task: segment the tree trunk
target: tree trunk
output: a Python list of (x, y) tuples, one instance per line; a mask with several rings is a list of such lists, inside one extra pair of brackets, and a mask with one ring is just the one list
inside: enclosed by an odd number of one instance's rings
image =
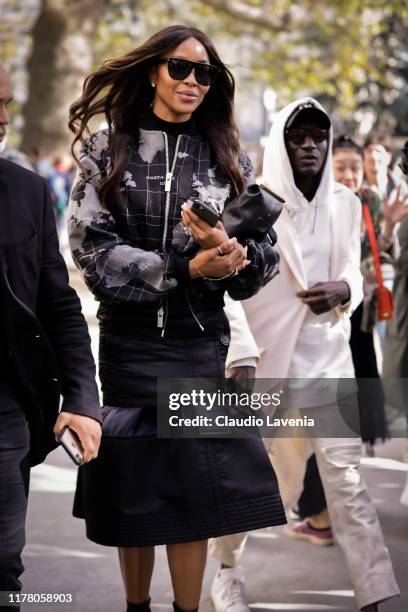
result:
[(40, 13), (32, 33), (32, 52), (28, 64), (29, 79), (28, 96), (23, 111), (25, 121), (22, 137), (22, 150), (30, 154), (35, 147), (47, 155), (57, 152), (68, 152), (72, 138), (67, 126), (69, 106), (80, 95), (84, 78), (91, 71), (93, 52), (93, 41), (95, 30), (111, 0), (42, 0)]

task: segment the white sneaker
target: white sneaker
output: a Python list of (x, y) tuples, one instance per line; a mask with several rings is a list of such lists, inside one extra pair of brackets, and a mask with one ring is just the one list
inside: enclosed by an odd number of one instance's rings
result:
[(237, 566), (232, 568), (219, 569), (213, 581), (211, 588), (211, 598), (215, 608), (216, 612), (248, 612), (250, 611), (244, 588), (244, 581), (241, 567)]

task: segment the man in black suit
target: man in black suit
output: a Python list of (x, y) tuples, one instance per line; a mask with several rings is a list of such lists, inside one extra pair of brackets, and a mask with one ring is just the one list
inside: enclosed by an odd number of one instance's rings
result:
[[(19, 578), (23, 570), (21, 555), (25, 540), (25, 523), (30, 467), (42, 461), (56, 445), (54, 436), (66, 425), (78, 434), (84, 451), (84, 462), (97, 457), (101, 434), (99, 402), (89, 336), (76, 293), (69, 287), (67, 270), (59, 251), (51, 200), (45, 181), (35, 174), (0, 158), (0, 591), (20, 591), (21, 585)], [(0, 66), (0, 147), (5, 138), (9, 121), (7, 107), (13, 96), (7, 72)], [(12, 609), (1, 601), (0, 611)], [(60, 395), (64, 397), (59, 413)]]

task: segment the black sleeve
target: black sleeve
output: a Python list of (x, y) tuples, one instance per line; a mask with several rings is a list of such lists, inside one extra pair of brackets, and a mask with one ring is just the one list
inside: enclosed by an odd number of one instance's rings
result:
[(241, 272), (237, 275), (227, 279), (226, 288), (231, 298), (235, 300), (244, 300), (256, 294), (260, 289), (274, 278), (279, 272), (279, 254), (274, 247), (276, 240), (276, 233), (271, 229), (267, 236), (263, 241), (258, 243), (251, 239), (245, 241), (245, 245), (248, 247), (247, 258), (251, 263)]
[(95, 380), (95, 366), (91, 350), (90, 338), (85, 320), (82, 314), (80, 302), (76, 293), (69, 285), (68, 272), (63, 258), (60, 254), (53, 210), (49, 191), (44, 180), (43, 235), (41, 268), (38, 299), (38, 315), (56, 356), (61, 375), (63, 402), (61, 410), (91, 417), (101, 422), (101, 415), (97, 388)]

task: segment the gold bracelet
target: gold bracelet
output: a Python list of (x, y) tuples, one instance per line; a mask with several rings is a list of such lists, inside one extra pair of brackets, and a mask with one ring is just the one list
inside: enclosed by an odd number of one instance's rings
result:
[(205, 280), (210, 281), (221, 281), (225, 279), (235, 275), (238, 274), (238, 270), (236, 266), (234, 272), (229, 273), (229, 274), (219, 278), (214, 278), (208, 277), (202, 274), (197, 265), (192, 261), (193, 262), (191, 262), (199, 275), (199, 276)]

